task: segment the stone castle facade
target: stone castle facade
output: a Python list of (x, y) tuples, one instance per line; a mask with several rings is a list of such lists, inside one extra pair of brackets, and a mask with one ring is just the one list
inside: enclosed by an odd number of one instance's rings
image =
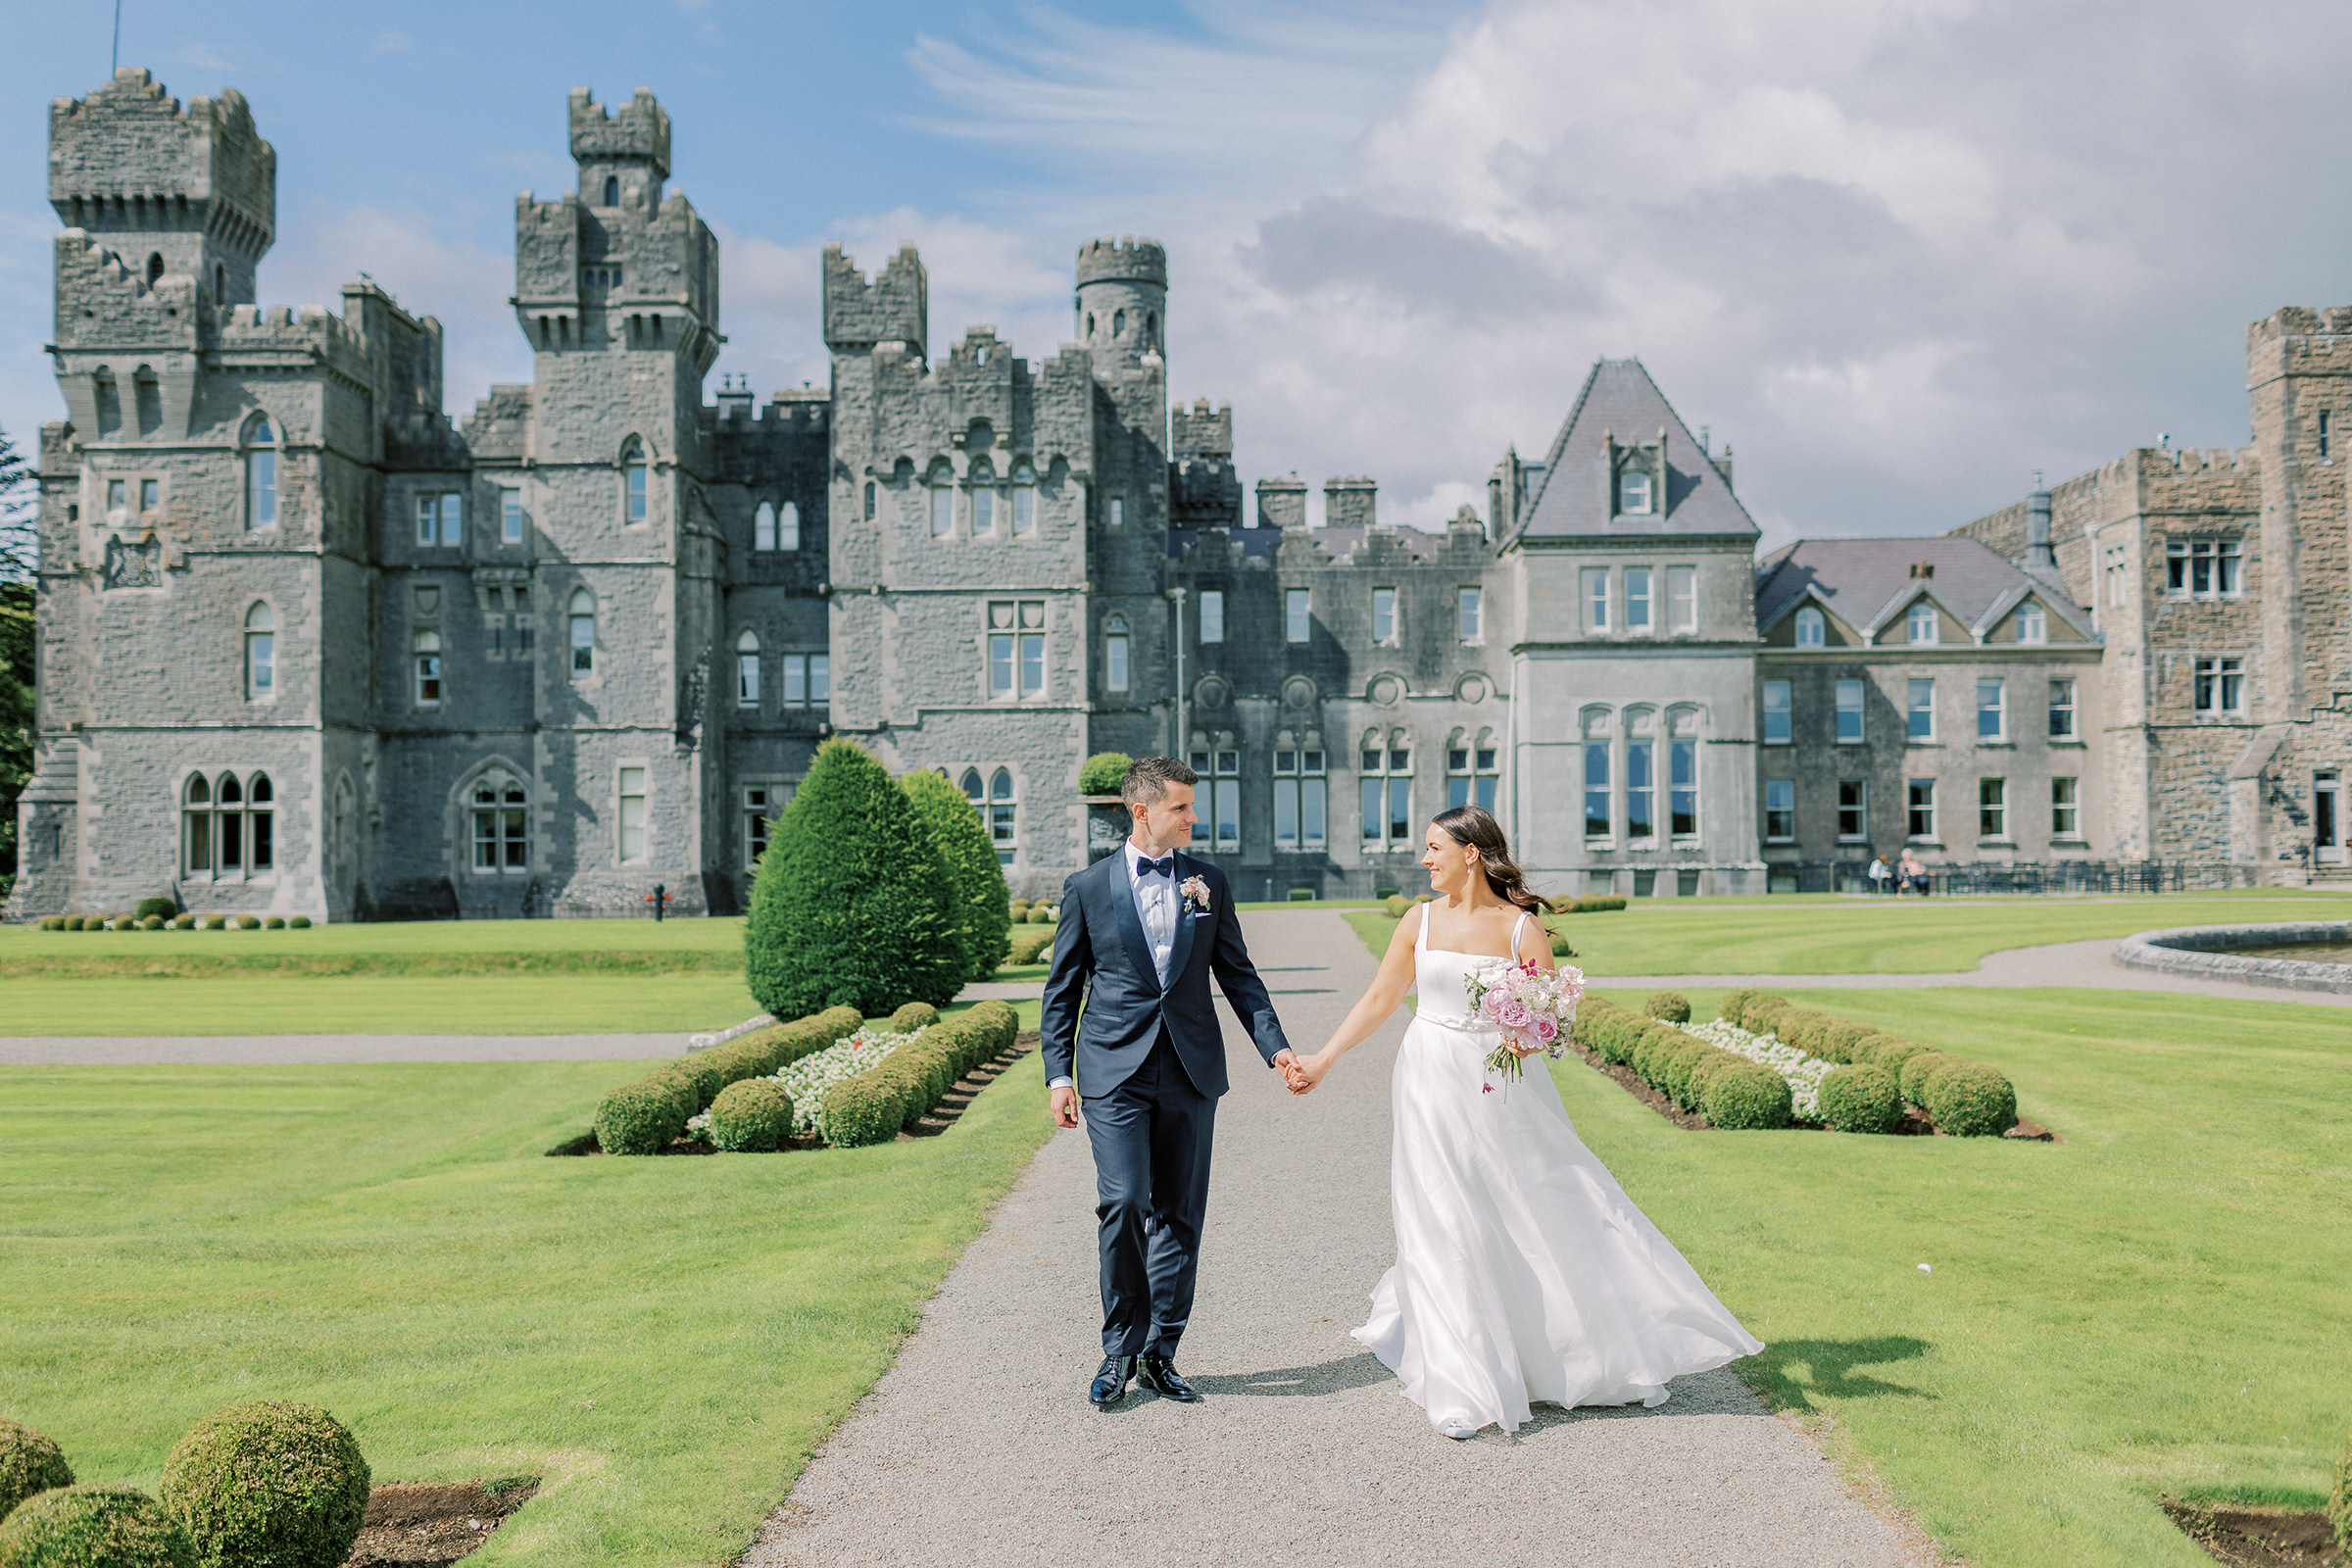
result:
[(363, 277), (334, 311), (257, 306), (254, 274), (274, 234), (274, 155), (237, 92), (181, 104), (138, 70), (51, 110), (50, 197), (58, 215), (54, 365), (68, 417), (41, 430), (37, 773), (19, 803), (23, 869), (8, 916), (112, 911), (166, 890), (195, 909), (346, 918), (645, 912), (657, 888), (683, 913), (737, 909), (766, 832), (825, 735), (854, 735), (895, 768), (939, 767), (972, 796), (1019, 891), (1047, 892), (1100, 850), (1077, 780), (1092, 752), (1182, 752), (1201, 771), (1200, 843), (1250, 898), (1411, 888), (1427, 815), (1464, 799), (1494, 806), (1542, 884), (1651, 896), (1775, 891), (1910, 845), (1928, 860), (2180, 858), (2238, 862), (2274, 879), (2342, 861), (2341, 771), (2352, 744), (2352, 575), (2334, 424), (2352, 359), (2352, 312), (2283, 312), (2250, 330), (2256, 442), (2241, 453), (2140, 452), (1938, 539), (1804, 542), (1760, 562), (1728, 453), (1691, 434), (1637, 360), (1597, 363), (1542, 461), (1502, 460), (1482, 519), (1467, 508), (1440, 531), (1382, 522), (1371, 478), (1331, 478), (1312, 528), (1302, 481), (1237, 473), (1230, 408), (1169, 402), (1167, 254), (1151, 240), (1092, 240), (1077, 254), (1073, 341), (1029, 360), (980, 326), (931, 360), (925, 269), (909, 246), (869, 276), (835, 247), (821, 261), (828, 389), (704, 391), (720, 344), (718, 244), (669, 177), (669, 120), (648, 92), (611, 110), (575, 90), (567, 117), (577, 190), (516, 202), (515, 322), (535, 354), (531, 384), (495, 387), (461, 424), (443, 414), (440, 329)]

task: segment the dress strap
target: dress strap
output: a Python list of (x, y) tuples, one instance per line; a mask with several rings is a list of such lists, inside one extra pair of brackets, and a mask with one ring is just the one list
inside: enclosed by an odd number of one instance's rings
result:
[(1513, 963), (1520, 962), (1519, 950), (1521, 933), (1529, 918), (1528, 913), (1522, 912), (1514, 926), (1511, 939), (1511, 956)]
[(1416, 932), (1414, 947), (1417, 955), (1425, 951), (1430, 905), (1426, 904), (1412, 906), (1412, 909), (1420, 913), (1422, 917)]

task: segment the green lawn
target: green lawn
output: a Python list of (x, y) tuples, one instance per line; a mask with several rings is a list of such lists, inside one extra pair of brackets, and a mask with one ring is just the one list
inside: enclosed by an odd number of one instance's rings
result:
[[(1792, 992), (1813, 1005), (1993, 1063), (2015, 1080), (2024, 1113), (2057, 1131), (2064, 1143), (1679, 1131), (1579, 1060), (1553, 1066), (1581, 1135), (1769, 1348), (1740, 1369), (1783, 1405), (1818, 1414), (1831, 1446), (1862, 1461), (1954, 1555), (2004, 1568), (2211, 1563), (2154, 1506), (2167, 1492), (2319, 1503), (2352, 1419), (2352, 1134), (2346, 1126), (2352, 1033), (2337, 1009), (2105, 992), (1946, 990)], [(1695, 994), (1696, 1016), (1713, 1015), (1714, 995)]]
[(155, 1487), (169, 1447), (201, 1413), (228, 1402), (284, 1397), (324, 1405), (354, 1429), (379, 1482), (540, 1474), (550, 1483), (469, 1565), (718, 1565), (740, 1552), (822, 1438), (889, 1362), (922, 1303), (1049, 1130), (1032, 1054), (939, 1139), (816, 1153), (657, 1159), (547, 1159), (541, 1152), (583, 1129), (599, 1093), (644, 1069), (627, 1062), (226, 1068), (0, 1068), (0, 1412), (58, 1439), (81, 1479)]
[(435, 1035), (690, 1032), (728, 1026), (761, 1011), (737, 971), (643, 976), (530, 973), (513, 976), (332, 977), (269, 975), (209, 978), (0, 979), (0, 1036), (110, 1036), (386, 1033)]
[[(1577, 951), (1577, 963), (1591, 974), (1729, 974), (1930, 973), (1973, 970), (1985, 955), (2006, 949), (2097, 938), (2118, 938), (2142, 930), (2202, 922), (2352, 919), (2352, 898), (2277, 889), (2125, 899), (1865, 900), (1826, 896), (1642, 901), (1621, 911), (1554, 917)], [(1356, 911), (1344, 915), (1378, 953), (1396, 925), (1381, 911)]]

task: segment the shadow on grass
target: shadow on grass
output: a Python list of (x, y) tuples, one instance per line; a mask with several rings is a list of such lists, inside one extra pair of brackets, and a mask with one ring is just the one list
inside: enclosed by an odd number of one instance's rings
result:
[(1779, 1406), (1813, 1410), (1813, 1396), (1842, 1398), (1887, 1396), (1932, 1399), (1938, 1396), (1878, 1377), (1860, 1369), (1925, 1357), (1931, 1343), (1913, 1337), (1896, 1335), (1851, 1340), (1792, 1340), (1774, 1343), (1740, 1366), (1747, 1381)]

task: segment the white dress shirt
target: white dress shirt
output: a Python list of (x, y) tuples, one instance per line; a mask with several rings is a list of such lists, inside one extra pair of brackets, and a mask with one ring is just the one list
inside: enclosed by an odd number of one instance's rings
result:
[[(1174, 937), (1181, 913), (1176, 869), (1164, 876), (1156, 873), (1143, 877), (1137, 869), (1146, 857), (1131, 839), (1122, 844), (1122, 854), (1136, 908), (1160, 985), (1165, 988), (1172, 959)], [(1049, 1082), (1049, 1089), (1073, 1087), (1072, 1079), (1057, 1076)]]

